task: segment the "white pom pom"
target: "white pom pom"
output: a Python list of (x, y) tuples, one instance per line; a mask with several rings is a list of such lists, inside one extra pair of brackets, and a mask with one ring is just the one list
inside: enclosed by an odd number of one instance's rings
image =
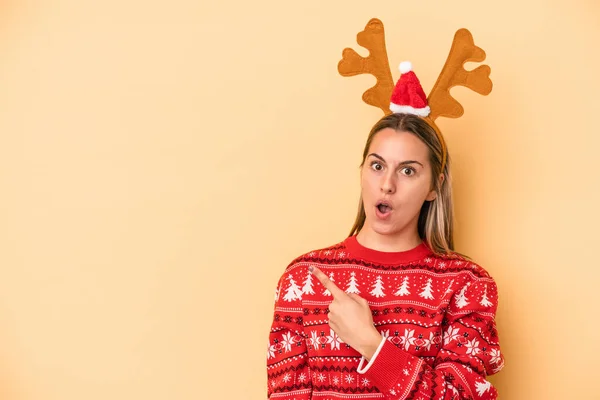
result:
[(402, 74), (406, 73), (412, 70), (412, 63), (409, 61), (405, 61), (400, 63), (399, 69)]

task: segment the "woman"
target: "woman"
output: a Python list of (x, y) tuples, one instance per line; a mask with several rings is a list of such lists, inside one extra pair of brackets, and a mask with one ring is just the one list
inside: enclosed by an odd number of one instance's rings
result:
[(504, 367), (495, 322), (498, 294), (495, 282), (483, 268), (453, 250), (452, 200), (449, 159), (434, 129), (423, 119), (416, 115), (395, 113), (385, 117), (375, 124), (367, 139), (361, 166), (361, 199), (357, 217), (348, 239), (329, 247), (309, 252), (290, 263), (278, 283), (274, 317), (270, 333), (267, 364), (269, 398), (288, 399), (346, 398), (377, 399), (495, 399), (498, 393), (485, 378)]

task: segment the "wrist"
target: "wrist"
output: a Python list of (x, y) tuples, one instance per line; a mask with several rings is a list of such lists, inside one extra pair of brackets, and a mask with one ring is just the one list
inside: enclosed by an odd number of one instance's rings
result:
[(370, 361), (373, 356), (379, 347), (383, 338), (374, 327), (371, 333), (363, 345), (359, 350), (361, 354), (366, 360)]

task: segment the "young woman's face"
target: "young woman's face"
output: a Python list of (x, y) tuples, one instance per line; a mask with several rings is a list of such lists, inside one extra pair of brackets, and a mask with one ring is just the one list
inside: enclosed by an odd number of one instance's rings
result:
[(366, 217), (364, 228), (369, 229), (379, 234), (387, 235), (410, 234), (417, 233), (418, 219), (421, 207), (426, 200), (433, 200), (437, 194), (432, 190), (432, 174), (429, 158), (429, 149), (416, 135), (406, 132), (398, 132), (390, 128), (386, 128), (375, 134), (368, 151), (368, 155), (361, 170), (361, 186), (362, 196)]

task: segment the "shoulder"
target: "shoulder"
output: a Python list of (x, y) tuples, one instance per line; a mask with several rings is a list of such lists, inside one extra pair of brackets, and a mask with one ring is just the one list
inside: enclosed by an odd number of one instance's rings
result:
[(345, 257), (348, 253), (345, 240), (342, 240), (326, 247), (316, 248), (306, 252), (294, 258), (288, 265), (286, 269), (287, 270), (312, 263), (330, 263), (338, 259)]
[(434, 268), (437, 270), (441, 270), (452, 273), (462, 273), (472, 275), (475, 280), (479, 278), (493, 280), (492, 276), (490, 274), (483, 266), (471, 259), (461, 254), (453, 252), (449, 254), (438, 254), (432, 253), (425, 259), (425, 263), (429, 266)]
[(320, 264), (321, 267), (324, 264), (332, 264), (344, 257), (347, 253), (345, 242), (345, 240), (343, 240), (324, 247), (315, 248), (299, 255), (292, 259), (286, 266), (280, 278), (280, 281), (292, 278), (299, 279), (299, 277), (304, 277), (308, 272), (308, 267), (312, 264)]
[(312, 264), (333, 264), (338, 259), (343, 257), (346, 251), (345, 240), (333, 244), (326, 247), (317, 248), (308, 251), (292, 259), (287, 265), (279, 277), (278, 286), (287, 285), (295, 285), (300, 284), (306, 280), (309, 274), (308, 271), (308, 267)]

